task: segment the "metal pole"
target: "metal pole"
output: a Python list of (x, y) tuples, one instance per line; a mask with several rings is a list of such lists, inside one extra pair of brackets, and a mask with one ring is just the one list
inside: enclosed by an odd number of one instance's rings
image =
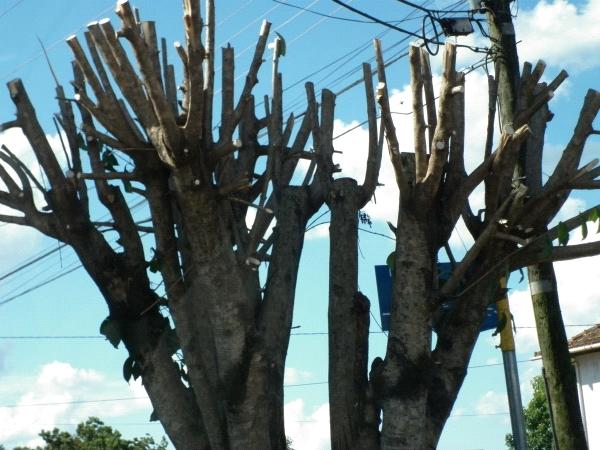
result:
[[(526, 430), (524, 424), (523, 411), (515, 349), (514, 339), (512, 325), (512, 317), (507, 296), (504, 294), (496, 303), (499, 320), (505, 320), (504, 326), (500, 333), (500, 347), (502, 351), (506, 384), (513, 437), (516, 450), (527, 450)], [(500, 283), (502, 288), (506, 289), (506, 278), (502, 277)]]

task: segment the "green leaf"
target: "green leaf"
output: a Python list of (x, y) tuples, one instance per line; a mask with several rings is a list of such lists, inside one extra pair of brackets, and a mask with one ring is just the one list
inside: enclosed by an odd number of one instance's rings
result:
[(157, 414), (155, 410), (153, 410), (151, 414), (149, 419), (151, 422), (158, 421), (159, 419)]
[(279, 48), (279, 54), (276, 56), (285, 56), (286, 54), (286, 42), (284, 38), (279, 33), (275, 32), (275, 33), (277, 36), (281, 41)]
[(167, 334), (163, 337), (166, 339), (166, 344), (169, 351), (171, 355), (176, 353), (180, 348), (180, 345), (179, 340), (176, 334), (174, 329), (170, 328), (165, 332)]
[(102, 153), (102, 157), (101, 160), (105, 169), (111, 172), (115, 172), (115, 166), (118, 166), (118, 161), (112, 151), (107, 149)]
[(185, 366), (182, 364), (180, 364), (180, 368), (179, 370), (181, 378), (186, 382), (189, 383), (189, 379)]
[(544, 257), (548, 257), (552, 255), (553, 247), (552, 240), (551, 242), (550, 238), (545, 238), (544, 242), (543, 243), (544, 248), (543, 249), (543, 255)]
[(132, 191), (132, 184), (130, 180), (123, 179), (122, 181), (123, 183), (124, 189), (126, 193), (131, 193)]
[(159, 252), (158, 252), (153, 248), (150, 249), (154, 252), (152, 259), (148, 262), (148, 266), (149, 270), (153, 273), (155, 273), (159, 271), (161, 266), (161, 260)]
[(136, 360), (132, 366), (132, 375), (135, 381), (136, 380), (142, 375), (141, 367)]
[(504, 328), (507, 324), (507, 318), (505, 314), (501, 314), (499, 318), (497, 326), (492, 336), (496, 336), (501, 333)]
[(395, 261), (396, 253), (397, 252), (393, 251), (388, 256), (386, 260), (386, 264), (389, 268), (392, 273), (392, 275), (395, 271)]
[(82, 134), (77, 134), (77, 138), (76, 138), (79, 148), (85, 151), (89, 150), (88, 149), (85, 138), (84, 137)]
[(569, 232), (566, 226), (563, 222), (559, 222), (558, 227), (558, 239), (559, 245), (561, 245), (566, 246), (569, 240)]
[(129, 356), (125, 361), (123, 367), (123, 376), (126, 382), (129, 382), (133, 374), (133, 368), (135, 364), (135, 360), (133, 356)]
[(600, 214), (598, 208), (596, 208), (591, 211), (590, 212), (588, 216), (588, 221), (594, 222), (600, 220)]
[(109, 315), (100, 325), (100, 333), (105, 336), (108, 341), (117, 349), (122, 338), (120, 325), (117, 320), (113, 320)]
[(587, 222), (586, 218), (582, 215), (581, 218), (581, 223), (582, 239), (586, 239), (586, 238), (588, 234)]

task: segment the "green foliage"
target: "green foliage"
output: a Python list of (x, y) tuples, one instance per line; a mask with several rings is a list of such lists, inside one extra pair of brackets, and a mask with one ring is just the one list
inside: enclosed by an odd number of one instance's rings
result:
[[(147, 435), (143, 437), (131, 440), (123, 439), (120, 433), (111, 427), (106, 425), (99, 419), (91, 416), (89, 419), (78, 425), (75, 434), (71, 434), (67, 432), (55, 428), (51, 431), (43, 431), (39, 434), (46, 444), (42, 447), (37, 447), (34, 449), (27, 447), (18, 447), (13, 450), (130, 450), (167, 450), (167, 440), (163, 437), (160, 443), (156, 443), (153, 438)], [(5, 450), (1, 445), (0, 450)]]
[(291, 438), (287, 436), (286, 437), (286, 450), (294, 450), (293, 446), (293, 442)]
[[(543, 377), (537, 376), (532, 379), (531, 383), (533, 388), (533, 396), (527, 406), (523, 411), (529, 449), (542, 450), (546, 450), (555, 449), (550, 418)], [(512, 434), (507, 434), (505, 440), (506, 444), (509, 449), (514, 449), (514, 443)]]
[(112, 151), (108, 149), (106, 149), (102, 154), (101, 160), (105, 169), (111, 172), (115, 172), (115, 166), (118, 166), (118, 161)]
[(104, 335), (115, 348), (117, 349), (122, 337), (121, 334), (121, 329), (119, 323), (115, 320), (109, 316), (100, 324), (100, 334)]
[(395, 260), (396, 256), (396, 252), (394, 251), (390, 253), (386, 259), (386, 264), (390, 269), (391, 273), (394, 274), (395, 270), (395, 265), (396, 261)]
[(148, 262), (148, 268), (150, 272), (155, 273), (159, 271), (161, 266), (161, 260), (159, 252), (154, 248), (151, 248), (153, 255), (152, 259)]
[(563, 222), (559, 222), (557, 231), (558, 233), (558, 239), (559, 245), (561, 245), (566, 246), (569, 240), (569, 232), (566, 226)]
[(128, 383), (133, 375), (134, 380), (141, 376), (141, 368), (139, 364), (138, 365), (133, 356), (129, 356), (125, 361), (123, 367), (123, 377)]

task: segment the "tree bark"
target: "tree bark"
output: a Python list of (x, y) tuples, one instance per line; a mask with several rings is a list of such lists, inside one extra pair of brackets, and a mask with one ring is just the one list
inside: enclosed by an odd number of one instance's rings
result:
[(331, 444), (333, 450), (366, 450), (378, 448), (378, 419), (369, 413), (373, 407), (367, 400), (368, 383), (367, 374), (370, 301), (358, 291), (358, 211), (362, 202), (363, 193), (355, 180), (346, 178), (333, 181), (328, 201), (331, 212), (330, 242), (329, 291), (329, 307), (328, 311), (330, 356), (329, 361), (329, 397)]
[(392, 302), (387, 350), (381, 375), (381, 393), (384, 418), (381, 436), (381, 450), (406, 450), (424, 447), (425, 438), (422, 429), (427, 407), (427, 389), (431, 372), (431, 338), (430, 313), (432, 305), (432, 252), (427, 221), (410, 207), (400, 208), (399, 216), (392, 293)]

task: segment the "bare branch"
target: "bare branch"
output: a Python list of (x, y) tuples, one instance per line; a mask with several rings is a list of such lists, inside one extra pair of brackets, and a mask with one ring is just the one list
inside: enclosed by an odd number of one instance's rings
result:
[(101, 180), (136, 180), (139, 178), (135, 172), (110, 172), (88, 173), (79, 172), (75, 175), (78, 179)]
[[(161, 78), (157, 55), (152, 53), (153, 48), (147, 45), (140, 33), (140, 28), (136, 25), (129, 1), (119, 1), (116, 12), (122, 21), (122, 27), (120, 32), (132, 45), (143, 79), (145, 89), (152, 105), (153, 115), (157, 118), (160, 129), (159, 134), (152, 139), (156, 147), (167, 147), (162, 151), (169, 154), (170, 159), (176, 159), (181, 156), (179, 146), (181, 138), (174, 114), (167, 100), (161, 84)], [(198, 119), (201, 124), (202, 116), (198, 117), (194, 116), (194, 120)]]
[(427, 184), (428, 195), (430, 199), (434, 198), (439, 188), (444, 166), (446, 163), (449, 151), (449, 145), (450, 129), (452, 118), (451, 98), (455, 80), (456, 46), (446, 42), (444, 56), (442, 85), (440, 89), (440, 94), (438, 120), (434, 135), (430, 158), (426, 176), (423, 182)]
[(494, 132), (495, 122), (495, 117), (496, 109), (498, 84), (492, 75), (488, 75), (488, 116), (487, 129), (485, 149), (484, 154), (484, 158), (487, 158), (492, 152)]
[(237, 125), (242, 116), (243, 110), (247, 105), (252, 89), (258, 81), (257, 76), (258, 72), (263, 61), (263, 57), (271, 25), (268, 21), (264, 21), (262, 25), (252, 61), (246, 77), (245, 83), (238, 101), (238, 103), (233, 113), (232, 128), (233, 130)]
[(215, 46), (215, 9), (214, 0), (206, 0), (206, 12), (207, 20), (205, 34), (205, 67), (204, 90), (204, 135), (205, 145), (212, 143), (212, 128), (214, 81), (215, 72), (214, 65), (216, 55)]
[(436, 106), (432, 78), (431, 68), (428, 51), (424, 48), (421, 48), (421, 69), (424, 86), (424, 90), (427, 113), (428, 142), (430, 153), (432, 146), (434, 133), (437, 126)]
[(365, 62), (363, 65), (363, 75), (367, 107), (369, 138), (367, 164), (364, 180), (361, 188), (364, 192), (360, 203), (365, 203), (370, 200), (374, 193), (378, 182), (378, 177), (381, 165), (382, 153), (382, 149), (378, 144), (377, 127), (376, 106), (375, 106), (371, 66)]
[(514, 196), (512, 194), (507, 197), (491, 219), (483, 231), (461, 261), (453, 271), (450, 277), (440, 290), (439, 295), (442, 298), (448, 296), (457, 288), (464, 277), (467, 271), (472, 265), (482, 250), (494, 236), (498, 226), (498, 222), (502, 217)]
[(381, 109), (381, 119), (384, 125), (386, 139), (391, 161), (394, 168), (397, 183), (400, 190), (402, 203), (406, 202), (412, 194), (407, 179), (407, 175), (403, 173), (402, 163), (400, 157), (399, 145), (391, 113), (383, 58), (381, 44), (380, 40), (374, 40), (377, 65), (377, 71), (379, 83), (377, 87), (376, 97)]
[(188, 142), (192, 143), (199, 142), (202, 138), (203, 129), (204, 103), (204, 77), (203, 64), (205, 56), (205, 51), (201, 41), (202, 23), (202, 19), (200, 15), (199, 1), (184, 1), (184, 24), (186, 39), (187, 56), (186, 73), (186, 113), (185, 134)]
[(414, 144), (416, 173), (415, 177), (418, 184), (424, 178), (427, 172), (427, 144), (425, 136), (426, 127), (423, 108), (423, 79), (421, 63), (421, 48), (416, 45), (410, 45), (409, 52), (411, 75), (412, 103), (414, 130)]
[(33, 107), (26, 92), (21, 80), (17, 79), (8, 83), (10, 95), (17, 108), (17, 119), (35, 154), (37, 159), (42, 167), (48, 178), (53, 189), (61, 190), (65, 185), (65, 178), (61, 168), (41, 126), (38, 121)]
[(0, 222), (13, 224), (20, 225), (28, 225), (27, 219), (25, 217), (21, 216), (14, 216), (2, 214), (0, 214)]

